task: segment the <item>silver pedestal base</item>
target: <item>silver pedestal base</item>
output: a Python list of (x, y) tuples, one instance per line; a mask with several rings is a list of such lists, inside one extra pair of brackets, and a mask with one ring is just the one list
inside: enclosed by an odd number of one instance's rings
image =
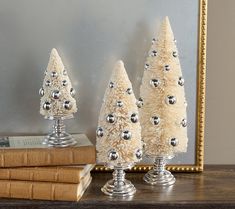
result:
[(149, 171), (149, 172), (144, 175), (143, 180), (147, 183), (153, 185), (170, 186), (174, 184), (176, 180), (174, 176), (172, 175), (170, 171), (165, 170), (166, 161), (165, 163), (166, 158), (162, 157), (156, 157), (154, 164), (154, 165), (153, 169)]
[(130, 181), (125, 179), (125, 173), (122, 167), (114, 167), (113, 178), (113, 179), (108, 181), (101, 189), (102, 192), (107, 195), (114, 197), (125, 197), (132, 196), (135, 194), (136, 190), (134, 186)]
[(77, 144), (77, 142), (70, 134), (66, 133), (65, 129), (65, 125), (63, 123), (63, 117), (59, 117), (55, 118), (51, 118), (55, 121), (55, 123), (53, 127), (52, 133), (51, 133), (48, 135), (46, 137), (43, 143), (44, 144), (50, 147), (66, 147), (73, 146)]

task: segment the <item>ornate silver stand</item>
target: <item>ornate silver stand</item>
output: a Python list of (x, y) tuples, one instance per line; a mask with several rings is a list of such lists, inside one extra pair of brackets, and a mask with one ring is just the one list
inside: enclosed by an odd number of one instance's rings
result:
[(63, 117), (57, 117), (49, 118), (47, 119), (54, 120), (55, 123), (54, 123), (52, 132), (48, 135), (46, 137), (43, 143), (51, 147), (63, 147), (74, 146), (77, 142), (70, 134), (66, 133), (65, 128), (65, 126), (63, 122), (64, 119), (72, 118), (72, 116), (70, 116), (65, 118)]
[(156, 157), (155, 160), (154, 164), (153, 169), (149, 171), (149, 172), (144, 175), (144, 181), (152, 185), (156, 185), (169, 186), (174, 184), (176, 180), (175, 180), (174, 176), (170, 172), (165, 169), (166, 161), (166, 160), (171, 158), (172, 157), (168, 157), (158, 156), (160, 157)]
[(114, 171), (112, 175), (113, 175), (113, 179), (108, 181), (101, 189), (101, 191), (107, 195), (111, 196), (124, 197), (131, 196), (135, 194), (136, 190), (134, 186), (130, 181), (125, 179), (125, 173), (124, 169), (126, 169), (132, 167), (132, 166), (125, 167), (119, 166), (114, 166)]

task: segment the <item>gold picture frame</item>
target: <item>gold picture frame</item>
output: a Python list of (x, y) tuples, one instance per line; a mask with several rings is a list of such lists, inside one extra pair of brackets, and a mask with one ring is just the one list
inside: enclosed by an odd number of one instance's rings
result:
[[(173, 165), (168, 165), (166, 169), (175, 172), (199, 172), (203, 171), (204, 159), (204, 134), (205, 112), (205, 93), (206, 71), (206, 47), (207, 25), (207, 8), (208, 4), (207, 0), (199, 0), (199, 14), (198, 45), (198, 52), (197, 75), (197, 115), (196, 122), (197, 120), (196, 127), (196, 141), (195, 164)], [(129, 171), (134, 172), (146, 172), (152, 168), (152, 166), (144, 164), (139, 166), (139, 164), (135, 166)], [(96, 165), (94, 169), (96, 171), (110, 171), (110, 169), (102, 165)]]

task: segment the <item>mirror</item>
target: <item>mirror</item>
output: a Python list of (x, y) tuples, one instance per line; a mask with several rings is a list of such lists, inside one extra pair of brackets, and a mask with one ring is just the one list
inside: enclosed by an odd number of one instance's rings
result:
[[(97, 1), (87, 0), (69, 1), (65, 0), (51, 1), (24, 0), (20, 1), (14, 0), (2, 2), (1, 7), (3, 11), (0, 22), (1, 31), (0, 40), (1, 49), (0, 54), (1, 71), (0, 82), (0, 107), (0, 131), (1, 135), (47, 134), (52, 124), (44, 119), (39, 113), (39, 100), (38, 91), (42, 84), (45, 69), (47, 65), (51, 48), (57, 48), (62, 58), (77, 92), (76, 98), (80, 109), (73, 119), (67, 121), (67, 131), (71, 133), (85, 132), (95, 144), (95, 133), (99, 112), (106, 87), (114, 64), (117, 59), (122, 59), (125, 63), (126, 70), (133, 85), (134, 93), (138, 99), (139, 90), (145, 59), (151, 43), (152, 38), (156, 35), (161, 21), (165, 16), (169, 16), (172, 28), (176, 38), (183, 74), (185, 78), (185, 87), (188, 106), (188, 135), (189, 139), (188, 152), (177, 156), (173, 159), (168, 169), (175, 171), (201, 171), (203, 167), (204, 110), (205, 92), (206, 40), (206, 22), (207, 0), (131, 0), (125, 1), (103, 0)], [(132, 169), (136, 171), (144, 171), (150, 169), (150, 162), (144, 161)], [(102, 165), (97, 165), (96, 170), (106, 170)]]

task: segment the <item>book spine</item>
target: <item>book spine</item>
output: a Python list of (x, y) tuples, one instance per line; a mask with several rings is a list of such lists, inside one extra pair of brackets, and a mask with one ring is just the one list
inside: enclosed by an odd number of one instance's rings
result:
[(86, 188), (89, 186), (91, 179), (90, 175), (89, 175), (84, 178), (84, 181), (79, 184), (70, 184), (60, 183), (40, 182), (18, 181), (14, 181), (0, 180), (0, 186), (1, 188), (0, 193), (0, 197), (5, 198), (16, 198), (25, 199), (44, 200), (48, 200), (71, 201), (78, 201), (81, 197)]
[(39, 166), (45, 166), (68, 165), (91, 164), (95, 164), (96, 159), (95, 148), (94, 146), (82, 146), (84, 147), (58, 148), (44, 149), (40, 148), (40, 149), (36, 148), (32, 149), (0, 149), (0, 167), (16, 167)]
[(6, 168), (0, 169), (0, 179), (3, 180), (12, 180), (33, 181), (39, 181), (50, 182), (71, 183), (78, 183), (80, 182), (82, 169), (80, 168), (67, 168), (63, 167), (63, 168), (58, 167), (50, 168), (51, 167), (45, 168), (36, 167), (34, 168)]

